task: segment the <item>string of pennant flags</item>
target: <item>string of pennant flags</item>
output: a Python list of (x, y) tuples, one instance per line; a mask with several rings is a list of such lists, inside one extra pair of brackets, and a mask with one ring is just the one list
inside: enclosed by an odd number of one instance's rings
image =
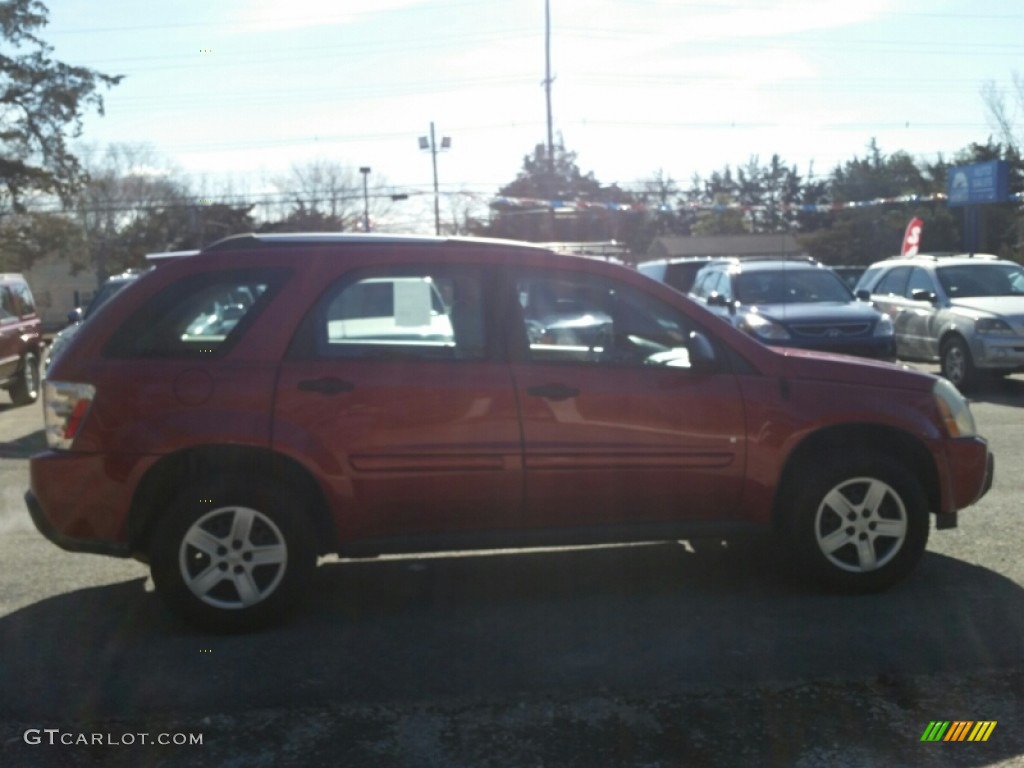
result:
[[(596, 201), (526, 198), (499, 196), (490, 199), (489, 207), (501, 209), (547, 209), (559, 211), (605, 210), (626, 212), (633, 211), (647, 211), (670, 212), (678, 210), (723, 212), (728, 211), (755, 212), (759, 211), (778, 210), (789, 212), (820, 213), (898, 204), (938, 202), (947, 200), (947, 195), (942, 192), (928, 195), (908, 195), (875, 198), (870, 200), (817, 204), (800, 203), (750, 204), (735, 202), (721, 203), (683, 202), (675, 206), (660, 202), (653, 204), (640, 201), (628, 203), (600, 202)], [(1024, 193), (1010, 194), (1009, 199), (1014, 202), (1024, 202)]]

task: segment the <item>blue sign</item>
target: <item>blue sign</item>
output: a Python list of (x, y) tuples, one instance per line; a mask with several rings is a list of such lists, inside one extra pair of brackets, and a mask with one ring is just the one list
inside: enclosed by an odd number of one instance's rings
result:
[(1007, 161), (995, 160), (986, 162), (950, 168), (948, 172), (947, 195), (947, 206), (960, 206), (1007, 202), (1009, 198), (1008, 191), (1009, 165)]

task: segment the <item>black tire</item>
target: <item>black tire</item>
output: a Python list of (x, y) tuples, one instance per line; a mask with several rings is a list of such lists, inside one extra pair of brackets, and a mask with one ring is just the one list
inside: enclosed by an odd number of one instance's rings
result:
[(977, 373), (970, 350), (964, 339), (958, 336), (952, 336), (942, 343), (940, 355), (941, 373), (962, 392), (968, 392), (974, 387), (977, 381)]
[(811, 468), (793, 483), (784, 507), (786, 536), (804, 571), (813, 581), (837, 592), (862, 593), (883, 590), (905, 578), (918, 563), (926, 547), (930, 524), (926, 498), (919, 482), (898, 460), (886, 456), (872, 457), (855, 455), (851, 459), (831, 461), (821, 469)]
[[(250, 631), (277, 623), (298, 606), (316, 567), (316, 552), (303, 498), (284, 487), (256, 479), (244, 481), (195, 485), (173, 503), (157, 523), (150, 547), (151, 571), (157, 591), (164, 603), (185, 621), (201, 629), (216, 632)], [(265, 562), (253, 564), (254, 556), (265, 558)]]
[(13, 405), (22, 406), (32, 404), (38, 400), (40, 389), (39, 361), (34, 352), (27, 352), (23, 358), (18, 377), (9, 390)]

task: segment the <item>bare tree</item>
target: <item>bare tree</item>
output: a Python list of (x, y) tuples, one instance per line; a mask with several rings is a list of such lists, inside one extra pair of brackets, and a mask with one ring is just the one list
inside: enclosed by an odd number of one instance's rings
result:
[(384, 183), (379, 177), (374, 178), (373, 190), (367, 190), (365, 200), (362, 176), (354, 169), (332, 160), (319, 158), (300, 165), (293, 165), (288, 175), (277, 179), (272, 182), (289, 207), (288, 211), (273, 228), (328, 230), (361, 230), (363, 225), (364, 204), (368, 203), (371, 218), (385, 216), (390, 208), (390, 196), (379, 193)]
[(1001, 140), (1007, 147), (1020, 151), (1024, 148), (1024, 133), (1018, 129), (1018, 119), (1024, 116), (1024, 77), (1020, 72), (1014, 71), (1011, 79), (1012, 83), (1009, 93), (998, 87), (995, 81), (989, 80), (982, 87), (981, 94), (988, 113), (989, 120)]
[(464, 236), (473, 234), (487, 215), (488, 209), (486, 204), (467, 194), (453, 193), (445, 196), (450, 219), (446, 222), (442, 220), (442, 234), (454, 236)]
[(185, 207), (189, 195), (186, 184), (178, 178), (176, 173), (149, 145), (113, 144), (100, 151), (87, 152), (85, 163), (88, 181), (77, 197), (75, 209), (86, 246), (85, 265), (94, 268), (100, 282), (106, 277), (112, 265), (119, 267), (132, 260), (132, 254), (120, 253), (123, 244), (118, 236), (155, 211), (174, 206)]

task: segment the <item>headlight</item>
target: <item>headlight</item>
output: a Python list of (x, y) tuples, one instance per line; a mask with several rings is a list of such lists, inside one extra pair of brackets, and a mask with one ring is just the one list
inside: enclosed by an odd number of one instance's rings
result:
[(996, 334), (1013, 334), (1014, 332), (1011, 326), (1003, 320), (998, 318), (980, 318), (975, 323), (977, 333)]
[(977, 434), (974, 420), (966, 400), (951, 382), (945, 379), (938, 379), (933, 386), (933, 396), (948, 433), (952, 437), (971, 437)]
[(875, 327), (873, 335), (875, 337), (890, 337), (894, 335), (894, 328), (893, 323), (889, 315), (882, 313)]
[(740, 327), (744, 330), (762, 339), (769, 340), (786, 340), (790, 338), (790, 334), (785, 329), (782, 325), (759, 314), (751, 312), (746, 314), (741, 321)]

